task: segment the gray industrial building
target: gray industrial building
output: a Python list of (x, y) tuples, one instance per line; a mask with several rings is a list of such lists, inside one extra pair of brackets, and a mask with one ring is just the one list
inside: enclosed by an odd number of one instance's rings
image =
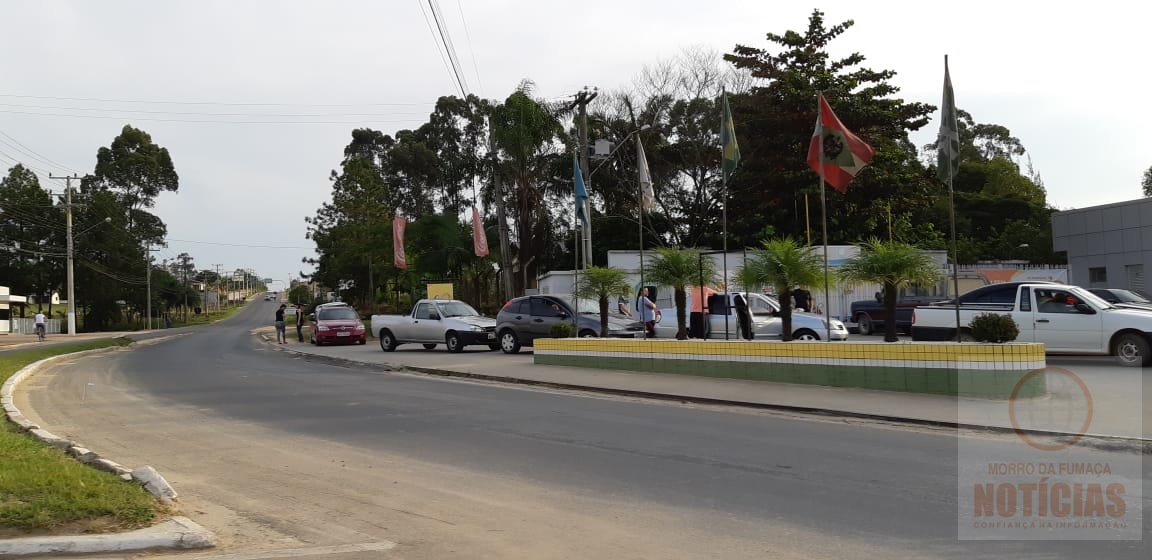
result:
[(1052, 222), (1054, 251), (1067, 251), (1069, 283), (1090, 288), (1118, 288), (1145, 292), (1145, 269), (1152, 270), (1152, 198), (1136, 200), (1053, 213)]

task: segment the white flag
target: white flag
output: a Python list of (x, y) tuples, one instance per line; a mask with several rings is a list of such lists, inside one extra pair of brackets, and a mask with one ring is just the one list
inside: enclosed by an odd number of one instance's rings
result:
[(637, 156), (638, 178), (641, 196), (641, 209), (645, 212), (650, 212), (654, 210), (655, 204), (655, 197), (653, 187), (645, 154), (641, 141), (637, 137)]

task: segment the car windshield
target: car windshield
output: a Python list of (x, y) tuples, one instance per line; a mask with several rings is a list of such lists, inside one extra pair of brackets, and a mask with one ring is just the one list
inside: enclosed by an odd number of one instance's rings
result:
[(1148, 299), (1128, 290), (1112, 290), (1112, 293), (1120, 303), (1149, 303)]
[[(598, 300), (582, 298), (577, 300), (577, 312), (581, 314), (594, 314), (599, 315), (600, 311)], [(553, 296), (561, 300), (570, 307), (573, 307), (572, 302), (572, 298), (567, 296)], [(610, 301), (609, 311), (611, 312), (614, 308), (613, 297)]]
[(462, 302), (438, 302), (437, 305), (440, 310), (441, 317), (459, 317), (478, 316), (480, 315), (474, 308), (467, 304)]
[(1091, 303), (1095, 306), (1102, 309), (1109, 309), (1114, 308), (1114, 306), (1100, 297), (1085, 289), (1077, 288), (1071, 288), (1075, 296), (1087, 302)]
[(326, 309), (320, 309), (317, 315), (318, 320), (354, 320), (359, 318), (353, 309), (345, 307), (340, 308)]

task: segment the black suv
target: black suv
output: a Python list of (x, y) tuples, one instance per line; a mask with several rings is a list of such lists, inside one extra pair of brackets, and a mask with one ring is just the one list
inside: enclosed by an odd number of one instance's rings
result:
[[(496, 317), (496, 332), (502, 352), (516, 354), (522, 346), (532, 346), (535, 338), (550, 338), (552, 326), (560, 322), (574, 323), (576, 335), (582, 337), (598, 337), (600, 330), (600, 317), (598, 303), (590, 300), (579, 300), (580, 312), (575, 314), (569, 300), (558, 296), (544, 295), (535, 295), (515, 298), (506, 303)], [(609, 337), (634, 338), (644, 336), (642, 323), (609, 315)]]

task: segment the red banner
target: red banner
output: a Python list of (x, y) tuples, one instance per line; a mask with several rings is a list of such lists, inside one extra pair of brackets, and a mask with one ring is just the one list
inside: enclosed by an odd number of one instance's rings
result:
[(478, 209), (474, 206), (472, 220), (474, 244), (474, 251), (476, 256), (481, 257), (489, 255), (489, 250), (485, 232), (481, 220)]
[(407, 269), (404, 246), (404, 238), (406, 222), (405, 218), (399, 216), (395, 216), (393, 223), (394, 259), (394, 267), (401, 269)]

